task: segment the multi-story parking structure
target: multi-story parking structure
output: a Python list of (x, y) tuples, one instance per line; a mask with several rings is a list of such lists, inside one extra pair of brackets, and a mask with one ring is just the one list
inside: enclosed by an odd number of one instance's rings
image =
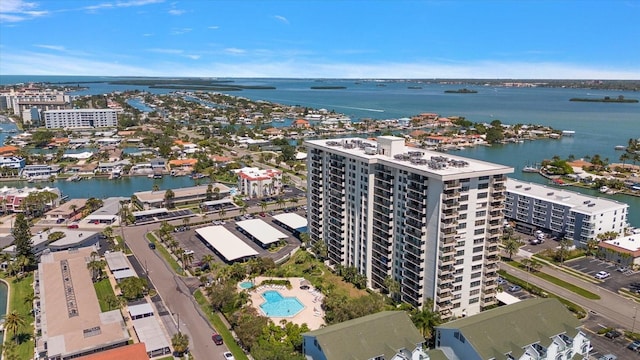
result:
[(554, 236), (573, 240), (576, 246), (585, 247), (589, 240), (596, 240), (598, 235), (610, 232), (624, 234), (624, 230), (627, 225), (628, 205), (623, 203), (603, 198), (590, 196), (579, 193), (513, 179), (508, 179), (507, 184), (507, 200), (505, 204), (505, 218), (516, 222), (516, 226), (521, 230), (531, 232), (538, 229), (550, 232)]
[(422, 308), (428, 298), (434, 299), (434, 308), (444, 316), (471, 314), (477, 313), (484, 307), (495, 304), (496, 284), (499, 255), (498, 245), (502, 229), (506, 174), (514, 171), (510, 167), (454, 156), (445, 156), (441, 153), (406, 147), (403, 138), (382, 135), (376, 142), (360, 139), (311, 140), (305, 143), (308, 149), (308, 226), (311, 241), (323, 241), (327, 246), (328, 258), (332, 264), (356, 268), (359, 273), (367, 276), (367, 286), (374, 289), (386, 289), (390, 278), (400, 284), (398, 299)]

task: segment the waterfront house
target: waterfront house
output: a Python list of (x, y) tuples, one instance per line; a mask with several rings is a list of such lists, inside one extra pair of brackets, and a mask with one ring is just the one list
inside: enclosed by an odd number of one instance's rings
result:
[(26, 166), (26, 162), (24, 158), (14, 156), (8, 157), (0, 156), (0, 167), (4, 167), (14, 169), (20, 170)]
[(49, 208), (54, 208), (58, 206), (60, 202), (60, 197), (61, 193), (59, 189), (46, 187), (41, 189), (35, 188), (10, 188), (6, 186), (0, 189), (0, 202), (3, 212), (25, 212), (21, 205), (25, 198), (27, 198), (30, 193), (47, 191), (57, 195), (56, 199), (46, 205)]
[(99, 162), (96, 171), (100, 173), (109, 173), (113, 172), (114, 169), (124, 167), (128, 165), (130, 165), (130, 161), (125, 159), (126, 160), (121, 160), (113, 162)]
[(54, 221), (58, 224), (64, 222), (72, 221), (77, 219), (85, 208), (86, 202), (87, 199), (72, 199), (45, 213), (45, 219), (47, 220)]
[(24, 178), (33, 178), (46, 179), (59, 173), (61, 169), (58, 165), (37, 164), (25, 165), (19, 175)]
[(310, 127), (310, 122), (304, 119), (296, 119), (291, 125), (292, 128), (305, 129)]
[(13, 156), (19, 149), (19, 148), (14, 146), (8, 145), (4, 145), (6, 146), (0, 146), (0, 156)]

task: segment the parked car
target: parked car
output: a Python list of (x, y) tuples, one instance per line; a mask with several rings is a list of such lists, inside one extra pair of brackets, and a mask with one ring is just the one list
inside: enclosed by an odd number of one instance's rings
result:
[(602, 356), (597, 360), (617, 360), (617, 356), (616, 356), (612, 354), (607, 354)]
[(629, 349), (633, 351), (639, 351), (640, 349), (640, 340), (637, 340), (632, 342), (626, 347)]
[(602, 280), (607, 278), (610, 277), (610, 273), (609, 273), (605, 271), (598, 271), (600, 272), (596, 273), (594, 277), (597, 279), (598, 279)]
[(155, 250), (156, 248), (156, 247), (155, 243), (150, 242), (148, 245), (150, 249)]
[(498, 277), (497, 281), (496, 279), (497, 284), (502, 285), (507, 283), (508, 282), (504, 279), (500, 277)]
[(615, 339), (621, 336), (622, 335), (620, 331), (616, 330), (611, 330), (604, 334), (604, 336), (610, 339)]
[(223, 345), (223, 339), (221, 335), (217, 333), (214, 333), (212, 336), (212, 338), (213, 342), (217, 345)]
[(624, 272), (622, 273), (629, 271), (629, 267), (625, 266), (621, 266), (617, 268), (618, 273), (619, 272)]
[(70, 224), (66, 227), (71, 229), (75, 229), (79, 228), (79, 225), (75, 223), (71, 224)]
[(229, 360), (235, 360), (235, 358), (231, 352), (224, 352), (223, 357), (224, 355), (224, 359)]
[(506, 289), (510, 292), (517, 292), (523, 289), (519, 286), (517, 285), (513, 285), (507, 288), (509, 289)]

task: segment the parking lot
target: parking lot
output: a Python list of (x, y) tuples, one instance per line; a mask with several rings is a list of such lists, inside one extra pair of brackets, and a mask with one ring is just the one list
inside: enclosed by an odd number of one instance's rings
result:
[[(257, 218), (262, 220), (271, 226), (286, 234), (291, 235), (286, 239), (287, 245), (276, 252), (271, 252), (263, 248), (238, 230), (235, 225), (236, 219), (229, 219), (222, 221), (216, 220), (207, 225), (185, 227), (181, 226), (176, 226), (176, 231), (173, 235), (180, 245), (185, 251), (194, 251), (194, 264), (201, 260), (204, 255), (211, 255), (215, 258), (217, 262), (225, 262), (209, 246), (209, 245), (202, 241), (199, 236), (195, 233), (196, 229), (211, 225), (223, 226), (257, 252), (259, 257), (268, 257), (277, 260), (283, 257), (301, 243), (299, 239), (295, 238), (290, 232), (274, 223), (272, 216), (283, 211), (275, 212), (263, 213), (265, 216), (255, 215), (247, 215), (241, 218), (242, 220), (252, 218)], [(295, 212), (299, 215), (305, 216), (304, 210), (300, 207), (301, 210)], [(180, 231), (181, 227), (185, 229)]]
[(503, 292), (508, 293), (513, 296), (521, 300), (529, 299), (534, 297), (532, 295), (518, 286), (514, 285), (503, 279), (499, 277), (498, 282)]
[(593, 347), (593, 349), (590, 353), (590, 359), (599, 359), (602, 355), (609, 354), (613, 354), (617, 356), (619, 360), (628, 359), (640, 359), (640, 352), (635, 352), (626, 348), (631, 342), (622, 336), (611, 340), (603, 335), (598, 335), (598, 331), (604, 328), (614, 327), (614, 324), (610, 323), (608, 319), (594, 312), (590, 312), (587, 318), (583, 322), (584, 329), (585, 333), (590, 340)]
[(621, 288), (627, 288), (631, 282), (640, 282), (640, 272), (634, 272), (630, 271), (622, 272), (618, 271), (619, 265), (590, 257), (586, 257), (569, 261), (565, 263), (565, 265), (590, 276), (595, 276), (597, 272), (604, 271), (608, 272), (610, 276), (600, 282), (599, 286), (607, 289), (616, 292)]

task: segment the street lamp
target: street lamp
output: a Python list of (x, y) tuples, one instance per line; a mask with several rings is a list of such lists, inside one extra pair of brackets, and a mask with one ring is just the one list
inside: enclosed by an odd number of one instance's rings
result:
[(635, 327), (637, 315), (638, 310), (637, 305), (635, 308), (634, 306), (635, 313), (633, 317), (632, 333), (632, 336), (635, 331)]

